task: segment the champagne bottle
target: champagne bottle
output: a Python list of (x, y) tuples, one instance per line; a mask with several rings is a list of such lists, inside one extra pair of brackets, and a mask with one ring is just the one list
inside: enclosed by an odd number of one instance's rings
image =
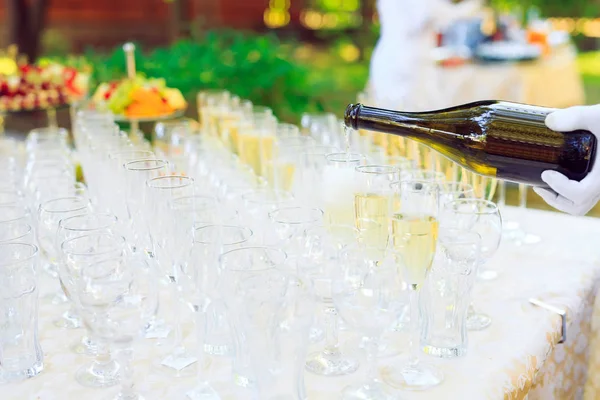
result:
[(481, 101), (437, 111), (410, 113), (368, 107), (361, 104), (350, 104), (346, 110), (344, 120), (346, 127), (383, 132), (406, 137), (422, 143), (474, 173), (533, 186), (548, 187), (540, 178), (544, 170), (555, 170), (578, 182), (585, 177), (592, 168), (596, 149), (596, 137), (588, 131), (578, 131), (563, 133), (550, 130), (545, 124), (545, 118), (554, 109), (501, 101)]

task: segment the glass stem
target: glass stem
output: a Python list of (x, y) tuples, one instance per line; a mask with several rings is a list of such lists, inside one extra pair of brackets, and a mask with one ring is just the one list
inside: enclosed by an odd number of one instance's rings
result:
[(409, 354), (409, 366), (414, 367), (418, 365), (419, 361), (419, 349), (420, 327), (418, 302), (419, 290), (416, 284), (410, 284), (410, 325)]
[(377, 369), (377, 357), (379, 349), (379, 338), (375, 336), (370, 336), (368, 340), (366, 348), (367, 376), (367, 383), (375, 382), (379, 380), (379, 375)]
[(120, 389), (119, 400), (133, 400), (137, 398), (134, 389), (134, 376), (132, 364), (133, 354), (133, 349), (130, 347), (120, 349), (117, 353), (120, 375), (119, 373)]
[(506, 206), (506, 182), (504, 181), (499, 181), (498, 186), (499, 186), (498, 207), (502, 209)]
[(95, 361), (100, 364), (108, 364), (111, 360), (110, 347), (105, 341), (95, 337), (91, 338), (95, 344), (96, 342), (96, 354)]
[(326, 352), (334, 354), (338, 352), (338, 335), (337, 312), (335, 307), (328, 307), (324, 310), (327, 316), (326, 327)]
[(527, 186), (523, 184), (519, 184), (518, 191), (519, 189), (519, 207), (522, 208), (526, 208), (527, 206), (527, 196), (528, 188)]
[(197, 335), (197, 369), (198, 379), (197, 377), (198, 386), (202, 386), (206, 385), (208, 381), (206, 378), (206, 371), (204, 370), (205, 360), (205, 354), (204, 350), (207, 319), (207, 314), (204, 305), (198, 305), (196, 323)]
[(472, 303), (470, 303), (468, 307), (467, 314), (467, 318), (472, 317), (474, 314), (475, 316), (475, 310)]
[(172, 293), (173, 309), (172, 309), (174, 321), (174, 348), (176, 352), (180, 350), (182, 346), (182, 340), (181, 317), (179, 299), (179, 288), (177, 280), (177, 265), (173, 265), (173, 276), (169, 277), (170, 281), (171, 279)]

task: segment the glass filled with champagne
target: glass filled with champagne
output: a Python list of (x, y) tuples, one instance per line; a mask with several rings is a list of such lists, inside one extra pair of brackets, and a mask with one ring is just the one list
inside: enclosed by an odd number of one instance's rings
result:
[(326, 156), (326, 164), (323, 173), (323, 199), (326, 224), (333, 226), (346, 225), (355, 226), (355, 216), (354, 197), (356, 185), (356, 175), (355, 168), (364, 164), (366, 159), (364, 155), (353, 153), (335, 153)]
[(369, 248), (377, 249), (381, 256), (376, 259), (381, 260), (387, 247), (388, 243), (393, 192), (390, 185), (400, 179), (400, 169), (394, 166), (378, 165), (369, 165), (356, 167), (356, 190), (354, 198), (355, 214), (355, 223), (358, 230), (360, 231), (362, 240)]
[(202, 130), (203, 133), (214, 136), (218, 135), (217, 121), (221, 108), (228, 106), (231, 96), (229, 92), (225, 90), (206, 90), (198, 92), (197, 99), (198, 112)]
[(295, 187), (296, 166), (299, 161), (299, 155), (309, 150), (315, 145), (315, 141), (312, 137), (304, 136), (282, 137), (277, 136), (271, 160), (265, 160), (264, 176), (273, 188), (296, 192)]
[(324, 209), (323, 194), (323, 177), (325, 168), (327, 164), (327, 155), (341, 152), (339, 148), (331, 146), (327, 146), (317, 145), (306, 150), (302, 153), (298, 155), (294, 177), (294, 191), (297, 196), (298, 201), (305, 205), (309, 205), (313, 207)]
[(420, 342), (420, 328), (419, 293), (433, 263), (437, 245), (439, 226), (438, 220), (439, 202), (439, 186), (436, 182), (417, 180), (404, 180), (390, 185), (399, 201), (393, 202), (392, 221), (392, 236), (393, 250), (402, 257), (401, 266), (403, 273), (403, 277), (410, 289), (410, 353), (401, 368), (391, 368), (386, 371), (384, 379), (387, 383), (396, 388), (407, 390), (421, 390), (431, 388), (443, 382), (443, 374), (435, 367), (421, 361), (419, 356)]
[(277, 120), (272, 114), (271, 109), (254, 107), (251, 126), (238, 133), (238, 146), (240, 161), (252, 167), (255, 173), (260, 176), (265, 176), (265, 167), (268, 161), (272, 160), (276, 136), (275, 136)]
[(225, 147), (230, 151), (236, 154), (238, 153), (238, 149), (237, 145), (238, 141), (239, 131), (251, 124), (252, 118), (253, 104), (248, 101), (242, 101), (236, 102), (232, 101), (229, 108), (224, 109), (218, 122), (218, 134)]

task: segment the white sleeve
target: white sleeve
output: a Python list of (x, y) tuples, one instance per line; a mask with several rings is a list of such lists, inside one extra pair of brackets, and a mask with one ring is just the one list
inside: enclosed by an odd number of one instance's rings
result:
[(432, 20), (436, 27), (438, 28), (447, 26), (460, 19), (470, 17), (478, 14), (483, 8), (482, 0), (465, 0), (458, 3), (453, 3), (448, 0), (428, 0), (431, 11)]
[(428, 5), (429, 0), (377, 0), (377, 7), (379, 18), (381, 25), (381, 36), (392, 35), (396, 36), (400, 34), (414, 33), (418, 32), (427, 24), (431, 17)]

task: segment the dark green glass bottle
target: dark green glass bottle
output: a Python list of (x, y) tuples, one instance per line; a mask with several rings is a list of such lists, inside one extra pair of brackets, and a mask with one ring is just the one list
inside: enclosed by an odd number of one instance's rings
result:
[(596, 137), (589, 131), (579, 131), (564, 133), (550, 130), (545, 124), (545, 118), (554, 109), (501, 101), (481, 101), (437, 111), (411, 113), (380, 109), (357, 104), (348, 106), (344, 116), (345, 125), (352, 128), (377, 131), (406, 137), (423, 143), (472, 172), (504, 180), (542, 187), (547, 186), (541, 179), (541, 173), (546, 170), (555, 170), (564, 174), (571, 179), (581, 181), (592, 168), (596, 149)]

